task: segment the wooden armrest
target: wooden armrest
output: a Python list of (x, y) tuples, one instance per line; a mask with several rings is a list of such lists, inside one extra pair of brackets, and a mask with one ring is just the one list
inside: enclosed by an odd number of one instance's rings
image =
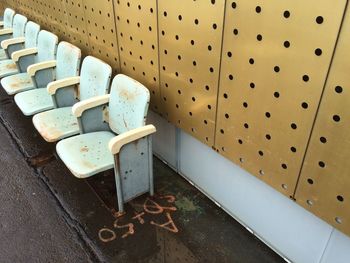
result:
[(38, 49), (36, 48), (29, 48), (25, 49), (13, 52), (11, 56), (11, 57), (14, 62), (18, 62), (19, 58), (24, 56), (33, 55), (37, 53), (38, 51)]
[(36, 72), (46, 69), (55, 67), (56, 65), (56, 60), (52, 60), (50, 61), (46, 61), (30, 65), (29, 67), (28, 65), (27, 72), (30, 77), (31, 77), (35, 76)]
[(98, 96), (88, 99), (81, 101), (73, 105), (72, 112), (74, 116), (78, 118), (82, 116), (83, 112), (89, 109), (106, 104), (108, 104), (110, 96), (109, 94), (106, 95)]
[(25, 42), (25, 38), (23, 37), (17, 37), (19, 38), (15, 38), (4, 40), (1, 42), (1, 46), (3, 49), (7, 49), (10, 45), (23, 43)]
[(11, 34), (13, 33), (13, 29), (11, 28), (5, 28), (0, 30), (0, 35), (4, 35)]
[(74, 76), (76, 77), (72, 77), (66, 78), (51, 82), (47, 85), (47, 91), (50, 95), (54, 95), (57, 91), (59, 89), (70, 86), (79, 84), (80, 82), (80, 76)]
[(142, 127), (136, 128), (134, 129), (121, 134), (113, 138), (109, 141), (108, 147), (112, 154), (117, 154), (123, 146), (129, 143), (154, 133), (156, 132), (156, 130), (155, 126), (151, 125), (147, 125)]

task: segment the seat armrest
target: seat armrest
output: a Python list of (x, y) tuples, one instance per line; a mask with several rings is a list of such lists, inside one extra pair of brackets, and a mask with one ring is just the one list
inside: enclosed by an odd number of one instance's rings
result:
[(37, 54), (38, 50), (37, 48), (29, 48), (25, 49), (13, 52), (11, 56), (11, 57), (14, 62), (18, 62), (19, 58), (24, 57), (22, 56), (27, 56)]
[(4, 26), (4, 21), (0, 21), (0, 26)]
[(51, 61), (46, 61), (30, 65), (29, 67), (28, 65), (27, 72), (30, 77), (31, 77), (35, 76), (36, 72), (46, 69), (50, 68), (54, 68), (56, 65), (56, 60), (49, 60)]
[(15, 38), (4, 40), (1, 42), (1, 46), (3, 49), (7, 49), (8, 47), (8, 46), (16, 44), (24, 43), (25, 42), (25, 38), (23, 37), (17, 37), (19, 38)]
[(13, 29), (11, 28), (3, 28), (5, 29), (0, 29), (0, 35), (4, 35), (11, 34), (13, 33)]
[(114, 155), (119, 153), (121, 148), (125, 145), (131, 142), (135, 141), (144, 137), (152, 134), (156, 132), (156, 130), (155, 126), (151, 125), (147, 125), (142, 127), (136, 128), (134, 129), (121, 134), (115, 137), (110, 140), (108, 145), (110, 152)]
[(80, 118), (82, 115), (84, 111), (100, 106), (110, 103), (109, 102), (110, 95), (108, 94), (106, 95), (104, 95), (95, 97), (81, 101), (73, 105), (72, 112), (75, 117)]
[(58, 80), (51, 82), (47, 85), (47, 92), (51, 95), (55, 95), (58, 89), (64, 88), (69, 86), (76, 85), (80, 83), (80, 76), (76, 76), (74, 77), (70, 77)]

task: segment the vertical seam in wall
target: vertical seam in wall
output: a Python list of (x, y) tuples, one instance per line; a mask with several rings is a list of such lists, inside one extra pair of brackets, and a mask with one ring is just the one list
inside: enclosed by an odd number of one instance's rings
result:
[(318, 262), (321, 263), (322, 263), (322, 261), (324, 257), (325, 253), (330, 242), (332, 236), (335, 229), (334, 227), (333, 227), (328, 239), (326, 243), (323, 251)]
[(216, 138), (218, 122), (218, 116), (219, 102), (220, 86), (221, 70), (222, 64), (223, 48), (224, 40), (225, 24), (226, 10), (226, 6), (227, 0), (225, 0), (224, 3), (223, 21), (222, 25), (223, 25), (222, 29), (221, 44), (220, 53), (218, 77), (217, 88), (216, 107), (215, 119), (214, 138), (213, 145), (215, 148), (216, 150)]
[[(46, 30), (47, 30), (51, 32), (51, 29), (49, 30), (49, 26), (53, 25), (51, 23), (51, 19), (49, 19), (49, 15), (47, 14), (43, 16), (41, 16), (45, 19), (47, 26)], [(43, 4), (45, 3), (41, 2), (42, 5), (45, 5)], [(56, 32), (52, 32), (52, 33), (56, 34)], [(47, 8), (46, 5), (45, 8)], [(46, 10), (45, 11), (46, 13)], [(58, 46), (58, 43), (57, 44)]]
[[(85, 35), (87, 38), (87, 39), (89, 46), (89, 54), (84, 54), (86, 55), (90, 55), (91, 47), (90, 37), (89, 37), (87, 24), (86, 21), (87, 19), (86, 18), (85, 5), (85, 1), (83, 0), (81, 1), (82, 5), (84, 19), (84, 23), (85, 31), (86, 31)], [(64, 6), (66, 11), (67, 11), (66, 6), (67, 8), (67, 3), (65, 3)], [(68, 19), (68, 14), (67, 16), (67, 21)], [(83, 62), (83, 59), (82, 60)]]
[(304, 154), (299, 172), (296, 184), (293, 195), (294, 200), (298, 188), (300, 179), (304, 165), (304, 164), (311, 140), (315, 126), (320, 108), (323, 98), (325, 90), (327, 86), (328, 80), (332, 66), (336, 52), (341, 32), (343, 27), (345, 16), (347, 11), (348, 3), (349, 0), (347, 0), (344, 7), (344, 10), (342, 18), (340, 24), (337, 37), (335, 42), (334, 47), (329, 65), (325, 80), (321, 94), (312, 126), (306, 146), (304, 153)]
[(119, 68), (119, 73), (123, 72), (122, 71), (121, 63), (121, 59), (119, 45), (118, 34), (118, 30), (116, 16), (116, 11), (115, 0), (113, 0), (112, 3), (113, 8), (113, 12), (115, 28), (115, 33), (116, 39), (117, 49)]
[(163, 109), (162, 104), (162, 102), (161, 97), (162, 99), (161, 92), (161, 72), (160, 67), (161, 69), (160, 60), (160, 48), (159, 31), (159, 4), (158, 0), (154, 0), (156, 1), (156, 7), (157, 25), (157, 43), (158, 49), (157, 47), (158, 55), (158, 84), (159, 92), (158, 97), (159, 105), (160, 109), (158, 109), (162, 115), (162, 113), (163, 113), (161, 109)]

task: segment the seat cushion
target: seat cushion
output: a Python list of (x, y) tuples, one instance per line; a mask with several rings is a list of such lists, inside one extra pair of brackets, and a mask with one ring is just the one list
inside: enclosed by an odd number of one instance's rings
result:
[(9, 59), (7, 56), (7, 55), (4, 49), (1, 48), (0, 51), (0, 60), (5, 60)]
[(109, 141), (116, 136), (112, 133), (107, 131), (102, 131), (100, 132), (96, 132), (80, 135), (62, 140), (57, 144), (56, 149), (59, 156), (68, 168), (76, 177), (85, 178), (106, 170), (114, 168), (114, 162), (112, 153), (109, 151), (108, 146)]
[(32, 81), (30, 77), (27, 73), (20, 73), (14, 75), (5, 77), (1, 80), (1, 84), (2, 86), (9, 95), (13, 95), (17, 93), (32, 89), (34, 88)]
[(44, 139), (48, 142), (55, 142), (64, 138), (79, 134), (80, 133), (77, 119), (72, 113), (72, 107), (64, 107), (62, 108), (58, 108), (36, 114), (33, 118), (33, 123), (35, 127)]
[(19, 73), (18, 69), (15, 63), (10, 59), (5, 59), (7, 60), (1, 60), (0, 63), (0, 78), (1, 78), (12, 75), (17, 74)]
[(49, 110), (54, 108), (53, 100), (52, 99), (51, 95), (49, 95), (46, 88), (38, 88), (31, 90), (27, 91), (16, 94), (14, 98), (17, 105), (23, 113), (24, 115), (29, 116), (33, 115), (37, 113)]

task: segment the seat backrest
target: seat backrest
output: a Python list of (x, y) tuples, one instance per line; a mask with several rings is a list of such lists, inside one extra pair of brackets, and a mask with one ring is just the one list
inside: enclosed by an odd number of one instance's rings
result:
[(38, 38), (38, 53), (36, 57), (36, 63), (50, 60), (54, 60), (56, 58), (56, 54), (58, 41), (58, 37), (52, 33), (45, 30), (41, 30), (39, 33)]
[(112, 70), (111, 66), (101, 60), (91, 56), (87, 56), (83, 61), (81, 69), (80, 78), (80, 86), (79, 90), (80, 96), (80, 100), (84, 100), (95, 96), (99, 96), (108, 93), (111, 78)]
[(15, 11), (9, 8), (6, 8), (4, 12), (4, 28), (12, 28), (13, 19), (15, 14)]
[(26, 24), (25, 31), (25, 48), (30, 48), (35, 47), (37, 46), (38, 36), (40, 30), (40, 26), (37, 24), (31, 21), (30, 21)]
[(122, 133), (145, 125), (146, 117), (148, 109), (150, 99), (150, 95), (149, 91), (145, 86), (133, 79), (123, 74), (119, 74), (115, 76), (112, 82), (110, 95), (109, 108), (109, 123), (110, 127), (117, 135)]
[(56, 80), (74, 76), (77, 76), (79, 73), (81, 54), (81, 50), (77, 47), (67, 42), (63, 41), (59, 43), (57, 50), (57, 54), (56, 58), (57, 62), (56, 69)]
[(14, 17), (13, 22), (13, 37), (15, 38), (19, 37), (23, 37), (25, 33), (25, 27), (27, 22), (27, 18), (25, 16), (18, 14), (17, 13)]

